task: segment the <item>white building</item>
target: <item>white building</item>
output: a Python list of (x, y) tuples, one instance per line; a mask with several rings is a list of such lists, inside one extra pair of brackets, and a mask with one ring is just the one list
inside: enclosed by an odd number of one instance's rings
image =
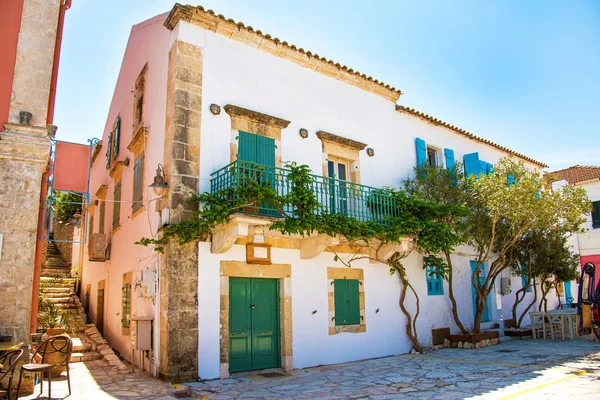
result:
[[(83, 288), (89, 292), (91, 317), (103, 330), (110, 343), (127, 358), (131, 352), (131, 321), (137, 317), (153, 318), (153, 349), (145, 354), (148, 368), (170, 379), (223, 378), (238, 370), (273, 368), (293, 369), (405, 353), (412, 347), (405, 333), (405, 319), (398, 306), (400, 283), (386, 265), (360, 260), (350, 269), (335, 261), (331, 249), (338, 241), (327, 237), (287, 237), (265, 230), (265, 242), (272, 246), (269, 265), (248, 263), (246, 245), (269, 220), (252, 209), (235, 215), (230, 223), (214, 231), (211, 241), (166, 249), (164, 256), (132, 243), (142, 237), (156, 237), (161, 221), (177, 222), (186, 216), (186, 197), (230, 182), (238, 158), (278, 167), (289, 161), (308, 165), (317, 176), (329, 177), (333, 174), (363, 191), (384, 186), (396, 187), (413, 171), (418, 156), (443, 167), (467, 156), (483, 169), (506, 156), (516, 157), (535, 170), (546, 165), (408, 107), (396, 105), (402, 92), (343, 66), (198, 7), (176, 5), (169, 15), (161, 15), (133, 27), (103, 135), (102, 148), (96, 151), (92, 172), (91, 191), (99, 202), (91, 208), (91, 233), (110, 242), (110, 261), (102, 255), (84, 265)], [(422, 297), (418, 331), (423, 344), (431, 343), (431, 328), (449, 327), (456, 332), (446, 288), (429, 290), (421, 256), (415, 253), (405, 260), (409, 278)], [(455, 291), (462, 320), (472, 327), (473, 311), (470, 262), (475, 254), (466, 246), (455, 253)], [(491, 294), (485, 327), (490, 328), (508, 315), (512, 302)], [(169, 191), (161, 203), (148, 187), (159, 163), (164, 165)], [(321, 201), (366, 219), (369, 213), (348, 194), (348, 200), (332, 199), (326, 193)], [(345, 323), (334, 310), (342, 290), (353, 305), (344, 311)], [(151, 277), (155, 271), (158, 278), (158, 294), (152, 297)], [(112, 215), (113, 225), (105, 221), (104, 214)], [(317, 177), (316, 181), (327, 186), (327, 178)]]

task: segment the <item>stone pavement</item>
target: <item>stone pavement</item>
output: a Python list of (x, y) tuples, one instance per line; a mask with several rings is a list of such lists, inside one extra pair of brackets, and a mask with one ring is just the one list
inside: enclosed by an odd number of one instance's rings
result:
[(414, 398), (443, 399), (512, 399), (532, 397), (536, 399), (559, 398), (600, 399), (600, 344), (584, 340), (570, 341), (557, 341), (527, 340), (506, 342), (496, 346), (474, 350), (444, 349), (420, 355), (403, 355), (342, 364), (297, 370), (283, 376), (269, 378), (259, 375), (238, 376), (234, 378), (185, 384), (195, 398), (226, 399), (251, 398), (332, 399), (356, 398), (361, 399), (391, 399)]
[[(66, 399), (128, 399), (171, 400), (175, 398), (213, 399), (264, 398), (313, 399), (392, 399), (415, 398), (442, 399), (542, 399), (559, 398), (600, 399), (600, 344), (585, 340), (563, 341), (524, 340), (506, 342), (499, 345), (476, 350), (444, 349), (420, 355), (403, 355), (350, 363), (309, 368), (270, 376), (240, 374), (230, 379), (188, 383), (174, 386), (146, 375), (119, 372), (103, 360), (78, 363), (71, 366), (73, 395)], [(65, 377), (60, 377), (53, 383), (53, 399), (62, 399), (68, 394)], [(39, 385), (34, 394), (25, 399), (38, 399)], [(48, 394), (45, 383), (44, 397)]]

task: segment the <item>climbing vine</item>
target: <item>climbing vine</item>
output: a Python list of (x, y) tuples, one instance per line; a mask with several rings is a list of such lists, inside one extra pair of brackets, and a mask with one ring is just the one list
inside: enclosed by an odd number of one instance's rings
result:
[[(406, 332), (416, 351), (422, 352), (417, 333), (416, 325), (420, 310), (418, 294), (410, 282), (402, 261), (414, 251), (422, 252), (427, 256), (444, 252), (451, 252), (455, 243), (459, 242), (455, 232), (446, 222), (450, 216), (461, 215), (463, 211), (460, 206), (421, 199), (402, 190), (383, 188), (373, 192), (364, 199), (367, 207), (371, 209), (374, 220), (362, 221), (342, 213), (331, 213), (324, 209), (317, 199), (313, 187), (313, 177), (308, 166), (292, 162), (287, 164), (288, 171), (286, 175), (289, 186), (287, 193), (278, 194), (273, 187), (273, 176), (269, 172), (254, 174), (241, 174), (236, 184), (212, 193), (202, 193), (191, 197), (190, 202), (198, 206), (192, 217), (180, 223), (161, 228), (159, 238), (143, 238), (137, 243), (146, 246), (153, 245), (155, 251), (163, 252), (166, 245), (170, 240), (182, 244), (197, 240), (208, 240), (214, 228), (227, 222), (231, 213), (253, 207), (264, 207), (274, 211), (273, 215), (277, 217), (269, 228), (285, 234), (307, 236), (315, 233), (340, 238), (355, 252), (348, 256), (334, 251), (334, 259), (349, 267), (356, 260), (369, 259), (389, 265), (391, 275), (398, 275), (401, 286), (399, 305), (407, 319)], [(405, 304), (407, 296), (410, 292), (414, 296), (416, 310), (413, 316)], [(415, 245), (405, 249), (398, 245), (409, 238)], [(388, 201), (383, 206), (379, 200), (383, 195)], [(443, 264), (429, 261), (440, 268)]]

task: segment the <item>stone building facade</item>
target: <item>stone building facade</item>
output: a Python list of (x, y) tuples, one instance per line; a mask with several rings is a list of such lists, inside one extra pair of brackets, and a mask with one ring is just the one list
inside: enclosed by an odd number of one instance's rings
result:
[(9, 19), (4, 24), (2, 51), (3, 55), (12, 54), (8, 59), (14, 59), (14, 65), (4, 66), (2, 70), (2, 96), (9, 96), (8, 107), (0, 110), (3, 125), (0, 132), (0, 218), (0, 234), (2, 238), (0, 265), (0, 292), (4, 295), (0, 304), (0, 334), (12, 335), (16, 340), (28, 342), (29, 336), (34, 282), (34, 269), (38, 232), (38, 222), (43, 175), (47, 167), (51, 146), (50, 136), (54, 135), (55, 127), (48, 127), (48, 113), (55, 58), (56, 39), (61, 6), (66, 2), (59, 0), (18, 0), (4, 3), (1, 7)]

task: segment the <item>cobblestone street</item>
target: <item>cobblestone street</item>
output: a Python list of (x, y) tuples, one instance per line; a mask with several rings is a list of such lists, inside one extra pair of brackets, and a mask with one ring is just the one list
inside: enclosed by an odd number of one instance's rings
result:
[[(104, 361), (77, 363), (72, 366), (73, 399), (141, 399), (164, 400), (178, 398), (236, 399), (240, 398), (337, 399), (355, 398), (360, 399), (392, 399), (415, 398), (456, 399), (468, 398), (473, 399), (565, 398), (598, 399), (600, 391), (600, 344), (586, 340), (558, 341), (527, 340), (506, 342), (496, 346), (475, 350), (443, 349), (421, 355), (404, 355), (364, 361), (297, 370), (283, 376), (239, 375), (231, 379), (189, 383), (174, 386), (144, 375), (117, 372)], [(66, 380), (59, 378), (53, 385), (53, 399), (67, 396)], [(40, 391), (37, 385), (35, 394), (25, 399), (36, 399)]]

